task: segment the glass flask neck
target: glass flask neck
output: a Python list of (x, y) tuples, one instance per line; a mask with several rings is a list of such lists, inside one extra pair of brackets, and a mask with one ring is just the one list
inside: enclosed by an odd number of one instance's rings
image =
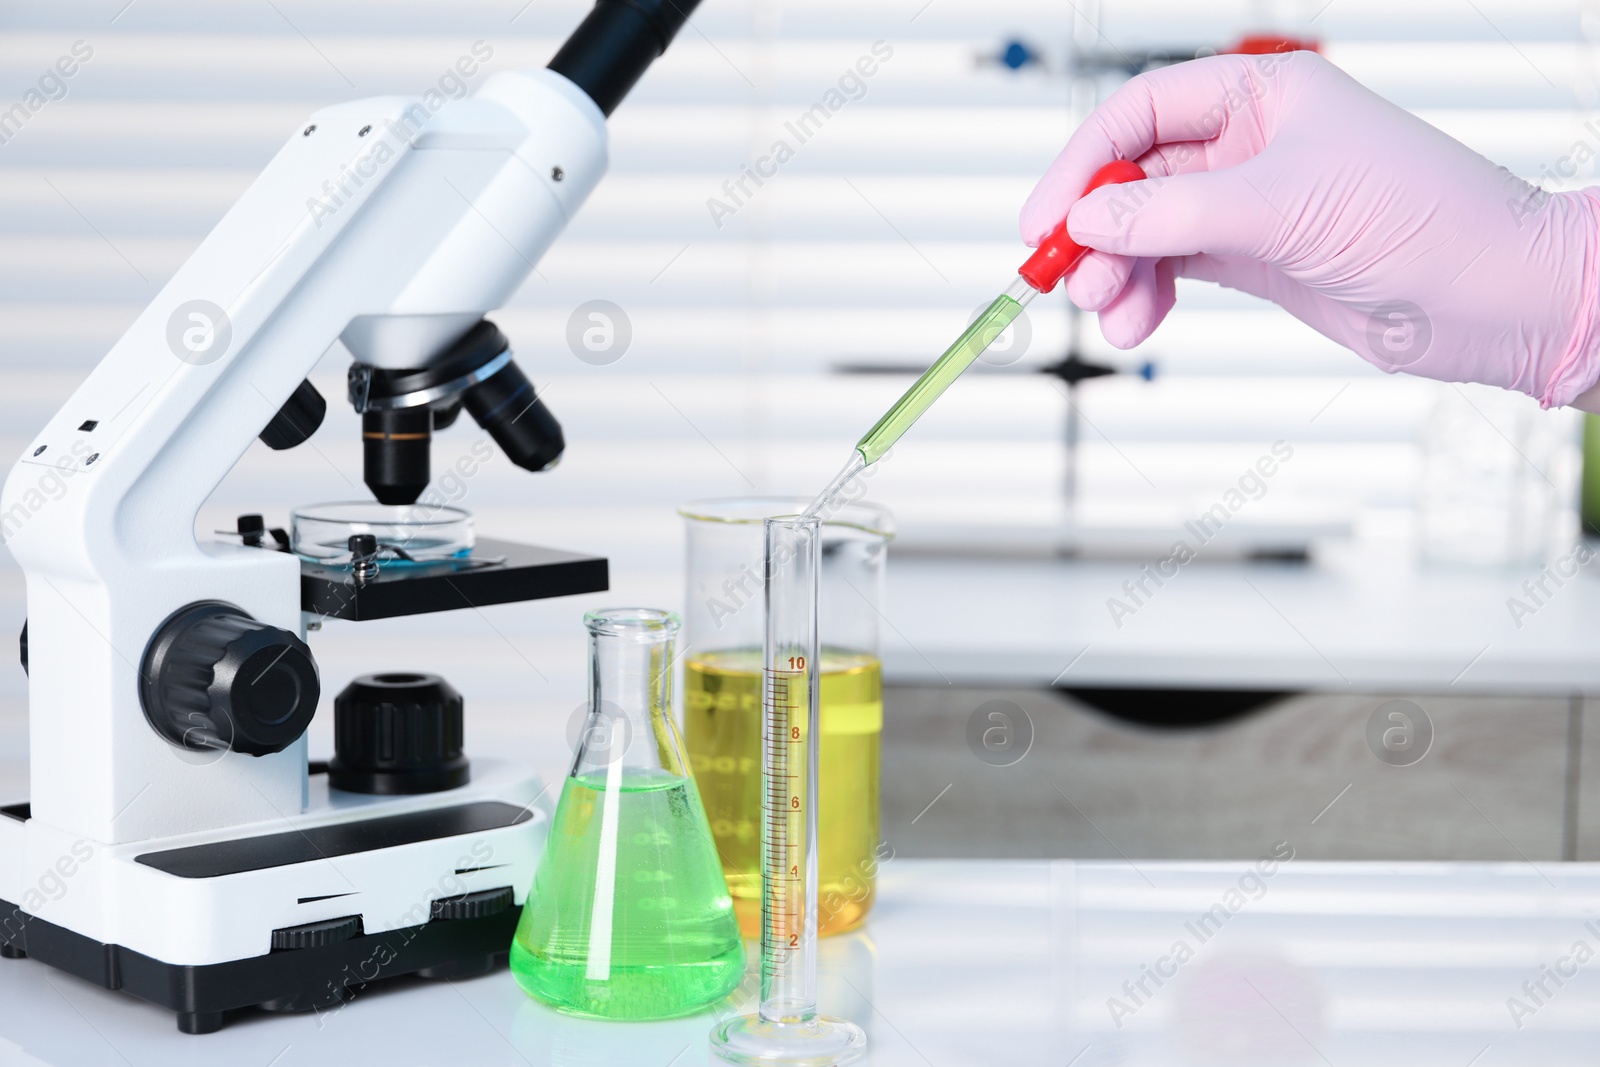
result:
[(571, 772), (573, 776), (605, 773), (618, 768), (632, 774), (666, 774), (681, 777), (688, 775), (673, 715), (673, 673), (675, 644), (680, 622), (675, 613), (653, 609), (612, 609), (587, 613), (584, 620), (589, 633), (589, 699), (584, 729)]

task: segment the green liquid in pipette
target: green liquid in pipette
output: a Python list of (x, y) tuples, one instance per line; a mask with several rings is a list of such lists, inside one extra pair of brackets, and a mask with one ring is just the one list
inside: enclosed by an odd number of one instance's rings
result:
[(867, 465), (877, 462), (932, 404), (1004, 331), (1023, 311), (1022, 305), (1008, 295), (1001, 294), (860, 440), (855, 447)]
[[(818, 517), (857, 474), (886, 455), (898, 440), (946, 390), (1018, 317), (1032, 292), (1020, 278), (1010, 290), (996, 298), (959, 338), (916, 381), (857, 443), (851, 460), (802, 513), (805, 518)], [(1010, 292), (1018, 292), (1025, 298), (1019, 302)]]
[[(692, 1013), (726, 997), (744, 977), (745, 954), (731, 900), (693, 780), (671, 776), (642, 778), (629, 774), (620, 782), (614, 854), (602, 856), (607, 780), (604, 774), (569, 778), (559, 801), (545, 849), (510, 951), (511, 972), (526, 992), (568, 1014), (611, 1019), (656, 1019)], [(610, 915), (598, 939), (594, 919), (598, 907)]]

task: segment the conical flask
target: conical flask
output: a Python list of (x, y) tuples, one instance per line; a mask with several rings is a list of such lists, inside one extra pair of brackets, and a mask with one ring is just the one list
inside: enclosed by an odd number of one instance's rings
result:
[(687, 766), (672, 710), (673, 647), (680, 622), (674, 613), (650, 609), (613, 609), (585, 615), (590, 641), (589, 704), (585, 725), (511, 949), (511, 967), (520, 986), (533, 997), (566, 1013), (606, 1019), (657, 1019), (690, 1014), (726, 997), (742, 980), (746, 954), (701, 800)]

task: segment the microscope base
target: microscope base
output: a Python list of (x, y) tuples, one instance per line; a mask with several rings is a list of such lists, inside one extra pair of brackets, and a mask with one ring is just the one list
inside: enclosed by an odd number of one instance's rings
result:
[(109, 989), (119, 989), (177, 1013), (178, 1028), (185, 1033), (216, 1032), (234, 1009), (257, 1007), (272, 1011), (338, 1011), (370, 983), (404, 975), (455, 979), (503, 966), (548, 828), (538, 777), (514, 766), (474, 760), (472, 782), (455, 789), (418, 796), (361, 796), (328, 789), (325, 774), (311, 774), (306, 812), (231, 830), (112, 846), (75, 841), (33, 819), (26, 803), (0, 806), (0, 958), (28, 957)]
[(20, 931), (0, 944), (0, 958), (29, 957), (110, 990), (121, 990), (175, 1012), (179, 1031), (193, 1035), (220, 1031), (228, 1011), (256, 1006), (269, 1011), (336, 1013), (370, 983), (410, 974), (426, 978), (456, 978), (485, 973), (505, 964), (521, 908), (512, 904), (491, 917), (434, 921), (422, 925), (356, 937), (331, 946), (285, 951), (223, 963), (196, 966), (166, 963), (119, 945), (109, 945), (26, 914), (13, 903), (0, 900), (0, 912), (6, 932), (13, 928), (13, 915), (22, 919)]

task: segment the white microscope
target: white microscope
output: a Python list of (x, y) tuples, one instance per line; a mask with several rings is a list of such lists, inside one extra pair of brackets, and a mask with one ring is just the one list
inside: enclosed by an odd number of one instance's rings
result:
[[(300, 1010), (336, 1005), (368, 982), (403, 974), (451, 978), (503, 963), (546, 831), (536, 776), (522, 768), (462, 756), (460, 695), (435, 676), (387, 674), (358, 679), (337, 700), (333, 765), (308, 767), (305, 733), (321, 691), (306, 632), (322, 616), (363, 619), (605, 590), (605, 559), (485, 540), (463, 558), (388, 567), (374, 535), (352, 536), (346, 559), (306, 562), (246, 516), (237, 541), (196, 543), (197, 511), (256, 436), (281, 449), (310, 437), (326, 407), (305, 376), (338, 339), (354, 355), (349, 398), (362, 415), (366, 482), (383, 505), (411, 505), (427, 486), (429, 434), (466, 408), (517, 465), (541, 471), (562, 453), (562, 435), (485, 314), (504, 305), (599, 180), (607, 164), (605, 119), (677, 33), (698, 0), (600, 0), (546, 68), (493, 75), (476, 95), (430, 111), (422, 101), (386, 96), (328, 107), (311, 115), (16, 462), (0, 500), (12, 551), (26, 573), (31, 796), (0, 808), (0, 956), (26, 956), (174, 1010), (182, 1032), (214, 1032), (233, 1008)], [(64, 476), (68, 491), (39, 504)]]

